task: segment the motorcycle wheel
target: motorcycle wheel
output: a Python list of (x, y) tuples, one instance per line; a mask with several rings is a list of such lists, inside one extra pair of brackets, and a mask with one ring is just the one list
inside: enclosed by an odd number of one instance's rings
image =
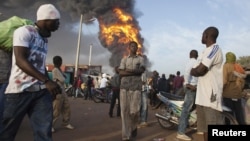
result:
[[(170, 130), (174, 129), (176, 124), (173, 123), (169, 121), (161, 119), (162, 118), (157, 118), (157, 120), (161, 127), (165, 129), (170, 129)], [(159, 107), (158, 111), (158, 115), (159, 114), (165, 117), (170, 116), (171, 116), (171, 111), (169, 111), (168, 107), (164, 104), (163, 104)]]
[(95, 90), (92, 95), (92, 98), (95, 103), (99, 103), (103, 100), (100, 98), (102, 96), (97, 92)]
[(223, 117), (224, 115), (225, 124), (230, 125), (238, 125), (238, 123), (235, 117), (229, 113), (224, 111), (225, 112), (222, 112)]

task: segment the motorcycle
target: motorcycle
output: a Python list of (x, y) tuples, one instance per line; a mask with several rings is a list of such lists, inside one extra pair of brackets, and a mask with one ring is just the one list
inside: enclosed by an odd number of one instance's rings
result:
[[(155, 115), (160, 126), (165, 129), (174, 129), (177, 125), (178, 127), (180, 117), (181, 115), (182, 106), (184, 102), (184, 97), (176, 96), (176, 95), (164, 92), (159, 92), (157, 95), (157, 96), (162, 103), (159, 105), (158, 106), (158, 111)], [(238, 124), (237, 120), (229, 113), (230, 109), (224, 106), (223, 107), (223, 111), (222, 113), (224, 117), (227, 122), (227, 124), (236, 125)], [(196, 128), (197, 124), (197, 118), (196, 109), (194, 108), (192, 108), (190, 112), (188, 123), (189, 127), (191, 127)]]
[(92, 98), (94, 102), (98, 103), (103, 102), (110, 103), (111, 101), (113, 92), (112, 91), (110, 88), (105, 88), (105, 90), (102, 88), (94, 88), (92, 91)]
[(80, 98), (84, 97), (86, 92), (85, 91), (85, 90), (80, 89), (82, 88), (75, 88), (74, 86), (70, 85), (69, 86), (65, 88), (65, 90), (66, 94), (70, 97), (75, 97), (77, 92), (77, 97), (81, 97)]

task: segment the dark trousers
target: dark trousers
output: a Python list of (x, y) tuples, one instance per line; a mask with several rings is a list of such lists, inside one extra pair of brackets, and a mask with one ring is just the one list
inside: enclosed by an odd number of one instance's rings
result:
[(155, 106), (157, 103), (157, 101), (159, 101), (156, 95), (158, 92), (157, 90), (152, 90), (150, 93), (150, 104), (151, 106)]
[(235, 116), (236, 119), (240, 125), (242, 125), (246, 124), (245, 120), (244, 111), (241, 101), (241, 99), (237, 99), (237, 101), (235, 101), (230, 98), (223, 98), (223, 102), (225, 106), (226, 106), (232, 110), (230, 113), (234, 116)]
[(89, 98), (92, 99), (92, 91), (91, 87), (87, 87), (87, 91), (85, 96), (85, 100)]
[(0, 141), (14, 141), (19, 128), (25, 115), (28, 114), (33, 131), (34, 140), (37, 141), (52, 141), (52, 132), (51, 132), (53, 117), (52, 97), (48, 90), (46, 89), (36, 92), (25, 92), (17, 94), (9, 94), (5, 95), (4, 105), (5, 107), (3, 115), (3, 127), (0, 132)]
[(120, 89), (113, 89), (113, 93), (110, 105), (110, 107), (109, 114), (111, 118), (113, 115), (113, 110), (116, 103), (116, 98), (118, 100), (117, 113), (118, 118), (120, 115)]
[[(0, 83), (0, 121), (2, 121), (4, 108), (4, 100), (5, 94), (4, 93), (6, 88), (8, 84), (9, 83)], [(0, 122), (0, 131), (2, 128), (2, 122)]]

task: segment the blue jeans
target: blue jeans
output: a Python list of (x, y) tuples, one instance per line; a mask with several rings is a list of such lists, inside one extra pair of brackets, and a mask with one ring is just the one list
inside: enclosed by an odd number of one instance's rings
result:
[(185, 96), (183, 105), (181, 113), (181, 116), (179, 120), (178, 131), (179, 134), (185, 134), (186, 126), (187, 128), (190, 112), (190, 111), (195, 101), (196, 92), (189, 90), (191, 89), (186, 89), (185, 87)]
[(9, 83), (1, 83), (0, 86), (0, 131), (2, 128), (2, 120), (4, 108), (4, 95), (5, 97), (4, 93), (6, 88), (8, 84)]
[(36, 92), (25, 92), (17, 94), (6, 94), (5, 96), (4, 105), (5, 107), (3, 117), (3, 128), (0, 132), (0, 140), (3, 141), (14, 141), (15, 137), (25, 115), (28, 114), (33, 131), (34, 139), (34, 141), (52, 141), (52, 132), (51, 132), (53, 116), (52, 97), (50, 93), (49, 93), (47, 89), (46, 89)]
[(142, 91), (142, 98), (141, 96), (142, 100), (140, 112), (140, 122), (146, 122), (147, 121), (148, 113), (148, 107), (147, 103), (148, 95), (147, 91)]

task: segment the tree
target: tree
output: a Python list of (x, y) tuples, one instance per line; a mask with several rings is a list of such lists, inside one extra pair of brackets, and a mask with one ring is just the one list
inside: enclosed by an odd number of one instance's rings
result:
[(241, 64), (243, 67), (247, 67), (250, 68), (250, 56), (240, 56), (238, 60), (237, 59), (237, 63)]

